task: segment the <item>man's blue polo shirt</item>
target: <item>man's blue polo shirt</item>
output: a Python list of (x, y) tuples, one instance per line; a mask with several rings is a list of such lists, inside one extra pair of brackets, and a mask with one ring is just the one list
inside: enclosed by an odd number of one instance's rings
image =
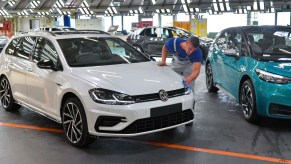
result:
[[(187, 41), (181, 38), (177, 38), (176, 41), (176, 48), (179, 60), (184, 61), (188, 59), (186, 51), (181, 48), (180, 43), (185, 42)], [(189, 58), (192, 63), (197, 62), (202, 62), (202, 52), (200, 48), (197, 48), (197, 50), (190, 54), (189, 57)], [(171, 53), (177, 53), (174, 50), (174, 42), (175, 38), (170, 38), (165, 44), (166, 49)]]

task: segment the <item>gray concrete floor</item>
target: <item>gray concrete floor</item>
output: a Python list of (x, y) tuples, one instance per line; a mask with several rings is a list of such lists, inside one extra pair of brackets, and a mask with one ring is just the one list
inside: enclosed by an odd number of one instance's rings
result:
[[(175, 129), (153, 134), (130, 138), (99, 138), (96, 142), (85, 148), (76, 148), (67, 143), (63, 133), (58, 133), (21, 128), (11, 127), (3, 123), (10, 123), (50, 128), (61, 129), (60, 125), (42, 116), (23, 108), (16, 112), (5, 112), (1, 107), (0, 112), (0, 164), (49, 164), (54, 163), (66, 164), (115, 163), (168, 163), (223, 164), (257, 164), (268, 163), (285, 162), (282, 160), (291, 160), (291, 121), (285, 120), (263, 119), (259, 125), (248, 124), (243, 118), (238, 104), (232, 99), (220, 91), (216, 94), (208, 93), (205, 86), (205, 82), (204, 65), (200, 75), (196, 82), (196, 97), (195, 124), (191, 127), (179, 127)], [(228, 152), (240, 153), (237, 157), (231, 156)], [(172, 148), (160, 144), (171, 144)], [(177, 146), (188, 146), (180, 148)]]

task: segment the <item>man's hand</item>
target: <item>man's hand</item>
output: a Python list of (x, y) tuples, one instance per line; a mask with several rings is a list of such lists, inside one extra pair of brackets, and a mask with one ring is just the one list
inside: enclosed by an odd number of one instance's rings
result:
[(194, 62), (193, 65), (193, 69), (192, 74), (187, 77), (185, 77), (185, 81), (187, 85), (189, 85), (193, 79), (194, 81), (198, 76), (200, 72), (201, 66), (201, 62)]
[(193, 77), (191, 77), (191, 75), (185, 78), (185, 80), (186, 84), (189, 85), (193, 79)]
[(164, 62), (159, 62), (158, 65), (161, 66), (165, 66), (168, 65)]

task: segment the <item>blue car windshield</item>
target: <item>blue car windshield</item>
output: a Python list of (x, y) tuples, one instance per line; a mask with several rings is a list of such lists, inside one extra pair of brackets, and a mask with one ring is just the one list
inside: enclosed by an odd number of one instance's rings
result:
[(277, 26), (256, 26), (252, 27), (248, 27), (243, 30), (246, 34), (248, 38), (250, 44), (254, 53), (254, 57), (257, 57), (263, 60), (278, 61), (291, 61), (291, 27)]

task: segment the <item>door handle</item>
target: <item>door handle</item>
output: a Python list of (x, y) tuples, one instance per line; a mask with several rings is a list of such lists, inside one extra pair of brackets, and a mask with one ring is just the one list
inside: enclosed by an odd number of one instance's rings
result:
[(8, 64), (9, 67), (14, 67), (14, 64), (10, 62)]
[(33, 69), (29, 67), (30, 68), (25, 69), (28, 71), (26, 72), (32, 72), (33, 70)]

